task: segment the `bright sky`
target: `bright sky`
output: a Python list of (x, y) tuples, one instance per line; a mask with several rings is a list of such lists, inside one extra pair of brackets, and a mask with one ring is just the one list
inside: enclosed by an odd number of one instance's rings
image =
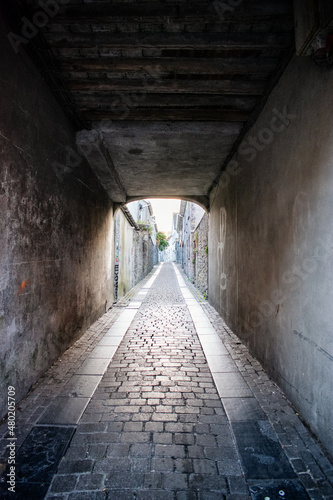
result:
[(172, 223), (172, 214), (175, 212), (179, 213), (180, 207), (180, 200), (172, 199), (149, 199), (153, 208), (153, 212), (156, 217), (156, 221), (158, 230), (163, 232), (167, 235), (171, 231)]

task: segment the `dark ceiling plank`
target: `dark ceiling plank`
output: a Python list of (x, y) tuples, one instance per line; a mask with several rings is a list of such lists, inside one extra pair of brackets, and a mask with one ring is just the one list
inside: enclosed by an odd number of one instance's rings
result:
[(128, 108), (117, 111), (103, 110), (94, 111), (78, 109), (78, 113), (82, 120), (87, 121), (103, 121), (108, 120), (112, 121), (119, 120), (136, 120), (145, 121), (149, 120), (156, 121), (216, 121), (239, 122), (244, 122), (248, 120), (250, 116), (249, 112), (214, 109), (187, 109), (147, 108), (149, 109)]
[(129, 80), (127, 81), (116, 79), (114, 80), (97, 81), (85, 80), (75, 81), (71, 80), (67, 81), (68, 88), (72, 91), (81, 91), (102, 92), (119, 91), (117, 92), (128, 91), (136, 92), (142, 95), (144, 92), (153, 93), (167, 92), (180, 93), (188, 93), (197, 94), (201, 93), (214, 94), (223, 94), (260, 95), (265, 87), (265, 82), (261, 81), (243, 81), (223, 80), (219, 81), (209, 80), (205, 81), (171, 80), (156, 81), (150, 83), (143, 80)]
[[(182, 107), (212, 107), (223, 108), (227, 110), (236, 109), (240, 111), (251, 111), (254, 107), (257, 101), (256, 97), (249, 96), (225, 95), (218, 95), (204, 94), (200, 95), (190, 94), (143, 94), (140, 100), (134, 98), (130, 92), (126, 93), (122, 92), (121, 96), (125, 104), (131, 103), (141, 108), (148, 107), (175, 107), (173, 108)], [(104, 92), (100, 93), (80, 92), (78, 93), (73, 91), (71, 95), (77, 107), (87, 109), (104, 109), (108, 106), (112, 106), (114, 102), (119, 103), (119, 94)]]
[[(260, 57), (279, 60), (284, 51), (280, 48), (261, 47), (254, 48), (250, 46), (241, 48), (236, 48), (231, 46), (227, 48), (220, 48), (218, 47), (212, 48), (146, 48), (138, 47), (122, 48), (96, 46), (89, 48), (81, 48), (77, 47), (73, 48), (63, 47), (62, 48), (54, 47), (53, 51), (59, 61), (71, 58), (74, 59), (79, 59), (83, 57), (99, 59), (99, 58), (117, 60), (122, 57), (127, 58), (140, 58), (144, 57), (148, 62), (152, 58), (184, 58), (189, 59), (193, 58), (202, 60), (208, 58), (222, 58), (241, 59), (245, 57), (254, 59)], [(131, 55), (126, 55), (128, 51)], [(88, 51), (89, 55), (84, 54)]]
[[(223, 9), (223, 2), (216, 2), (217, 9), (213, 1), (187, 4), (177, 4), (157, 2), (129, 3), (116, 3), (96, 2), (83, 4), (76, 6), (65, 6), (61, 8), (61, 12), (54, 21), (60, 23), (69, 21), (75, 21), (100, 20), (103, 22), (108, 19), (118, 18), (122, 17), (129, 18), (136, 17), (143, 18), (152, 17), (161, 18), (165, 17), (179, 19), (187, 19), (193, 17), (205, 18), (213, 16), (218, 17), (218, 6)], [(287, 0), (267, 0), (264, 2), (258, 1), (246, 2), (241, 5), (236, 6), (232, 9), (228, 8), (224, 10), (227, 20), (235, 18), (239, 20), (248, 17), (255, 20), (270, 17), (291, 14), (292, 10), (291, 2)]]
[(45, 38), (51, 47), (76, 47), (83, 48), (104, 47), (137, 48), (143, 47), (164, 48), (192, 48), (199, 49), (225, 48), (237, 50), (245, 48), (251, 48), (249, 49), (272, 47), (286, 48), (290, 44), (291, 36), (289, 33), (276, 34), (274, 33), (213, 33), (209, 34), (195, 33), (170, 34), (164, 33), (160, 33), (153, 35), (134, 33), (131, 35), (120, 33), (115, 34), (111, 33), (93, 33), (89, 34), (73, 33), (46, 33)]
[[(242, 48), (230, 46), (221, 48), (220, 47), (210, 48), (164, 48), (160, 50), (160, 57), (170, 57), (197, 58), (201, 59), (206, 58), (248, 58), (269, 57), (278, 58), (281, 53), (281, 47), (275, 49), (271, 47), (251, 47), (251, 45)], [(261, 55), (266, 52), (268, 56)]]
[(200, 74), (234, 74), (265, 73), (273, 71), (277, 64), (276, 58), (246, 58), (242, 59), (222, 58), (203, 59), (171, 58), (152, 58), (148, 59), (138, 58), (107, 58), (91, 59), (81, 58), (79, 59), (70, 59), (60, 61), (60, 68), (64, 71), (119, 71), (166, 72), (170, 72)]

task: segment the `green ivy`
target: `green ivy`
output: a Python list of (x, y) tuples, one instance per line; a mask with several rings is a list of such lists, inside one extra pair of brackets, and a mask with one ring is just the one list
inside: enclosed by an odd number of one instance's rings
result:
[(159, 231), (156, 235), (156, 238), (158, 245), (159, 250), (162, 251), (166, 249), (169, 245), (169, 243), (165, 234), (166, 233), (160, 232)]

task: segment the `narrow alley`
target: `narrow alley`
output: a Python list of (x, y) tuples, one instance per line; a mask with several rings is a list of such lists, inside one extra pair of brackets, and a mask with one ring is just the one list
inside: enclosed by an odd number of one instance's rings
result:
[[(317, 443), (305, 427), (281, 391), (266, 375), (260, 365), (226, 325), (211, 305), (204, 301), (175, 264), (165, 263), (158, 266), (119, 303), (100, 318), (45, 374), (17, 409), (16, 476), (16, 496), (7, 490), (8, 473), (2, 468), (1, 498), (64, 500), (269, 500), (307, 500), (332, 499), (333, 468)], [(9, 454), (7, 430), (5, 423), (1, 428), (1, 451)]]

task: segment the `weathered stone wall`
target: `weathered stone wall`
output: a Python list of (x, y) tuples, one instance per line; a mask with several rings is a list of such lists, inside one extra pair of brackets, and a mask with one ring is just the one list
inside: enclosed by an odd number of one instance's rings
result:
[(183, 268), (185, 273), (189, 279), (193, 284), (194, 280), (194, 275), (195, 257), (193, 249), (193, 242), (192, 233), (188, 233), (190, 234), (187, 234), (184, 240), (184, 253)]
[(117, 299), (122, 297), (135, 285), (135, 280), (133, 276), (133, 272), (135, 249), (134, 238), (133, 234), (135, 231), (124, 215), (121, 210), (118, 210), (116, 218), (116, 225), (117, 229), (116, 238), (116, 251), (118, 258), (118, 274), (117, 295)]
[(133, 286), (145, 277), (157, 263), (157, 246), (153, 244), (153, 243), (148, 230), (142, 229), (134, 232), (134, 257), (133, 280)]
[[(40, 376), (105, 310), (113, 302), (113, 259), (111, 259), (113, 222), (112, 204), (83, 160), (70, 158), (75, 148), (75, 133), (40, 75), (25, 54), (23, 47), (16, 56), (6, 36), (6, 27), (1, 25), (0, 78), (1, 121), (0, 148), (1, 159), (0, 178), (0, 339), (1, 346), (0, 365), (0, 417), (6, 413), (6, 386), (11, 385), (16, 387), (17, 400), (21, 399)], [(76, 167), (66, 171), (60, 166), (67, 163)], [(59, 164), (57, 171), (52, 165), (56, 160)]]
[(154, 244), (151, 238), (149, 238), (149, 268), (148, 272), (156, 265), (158, 264), (158, 246)]
[(182, 246), (177, 253), (177, 260), (182, 266), (189, 279), (203, 294), (207, 294), (208, 288), (208, 257), (207, 253), (208, 239), (208, 215), (202, 208), (195, 204), (190, 202), (186, 202), (182, 228)]
[(236, 330), (275, 381), (279, 383), (300, 413), (333, 455), (333, 416), (332, 393), (333, 361), (333, 281), (333, 213), (332, 204), (333, 182), (333, 92), (333, 73), (315, 66), (310, 58), (294, 57), (267, 102), (259, 118), (242, 143), (211, 195), (209, 250), (209, 300), (220, 312), (228, 324)]
[(122, 297), (134, 286), (146, 276), (157, 262), (157, 247), (153, 242), (149, 234), (149, 230), (144, 227), (137, 229), (137, 227), (133, 227), (121, 211), (119, 210), (116, 217), (116, 260), (115, 265), (119, 267), (115, 271), (115, 277), (118, 272), (117, 284), (115, 283), (117, 300)]
[(200, 209), (200, 215), (202, 212), (202, 208), (190, 202), (186, 202), (185, 211), (183, 221), (183, 241), (184, 245), (183, 260), (182, 265), (185, 273), (193, 284), (195, 281), (195, 277), (196, 255), (194, 251), (196, 243), (194, 236), (194, 231), (200, 219), (198, 218), (196, 208)]
[(199, 224), (196, 229), (195, 233), (197, 233), (196, 260), (195, 273), (195, 286), (199, 289), (201, 293), (207, 296), (208, 290), (208, 233), (209, 217), (207, 213), (205, 213)]
[(147, 231), (138, 230), (134, 232), (133, 236), (134, 240), (134, 252), (133, 283), (135, 284), (145, 277), (144, 271), (145, 269), (144, 262), (144, 244), (143, 240), (146, 235), (147, 239)]

